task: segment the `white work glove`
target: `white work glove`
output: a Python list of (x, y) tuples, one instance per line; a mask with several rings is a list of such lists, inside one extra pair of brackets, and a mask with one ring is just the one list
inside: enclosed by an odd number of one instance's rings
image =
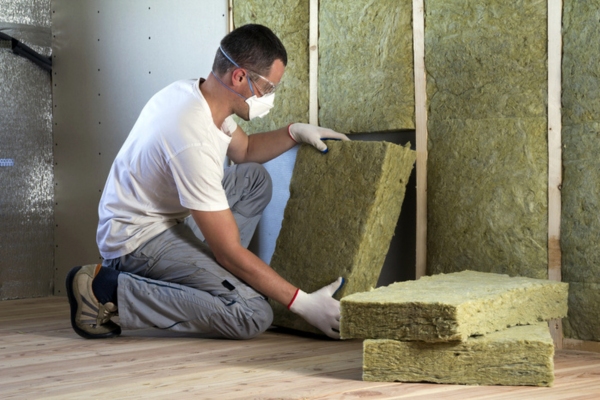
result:
[(320, 139), (351, 140), (344, 134), (342, 134), (329, 129), (303, 123), (293, 123), (288, 126), (288, 132), (290, 137), (297, 143), (306, 143), (315, 147), (323, 153), (327, 153), (328, 149), (324, 142)]
[(341, 277), (334, 282), (310, 294), (298, 289), (294, 298), (288, 307), (293, 312), (299, 315), (309, 323), (322, 331), (328, 336), (335, 339), (340, 339), (339, 329), (340, 321), (340, 302), (332, 297), (344, 284), (344, 279)]

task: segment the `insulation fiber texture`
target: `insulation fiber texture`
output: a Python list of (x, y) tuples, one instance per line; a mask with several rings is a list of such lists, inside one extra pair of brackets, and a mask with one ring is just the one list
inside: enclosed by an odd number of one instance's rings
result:
[(464, 342), (434, 343), (396, 341), (387, 339), (365, 340), (363, 344), (363, 381), (430, 382), (452, 384), (483, 385), (516, 385), (551, 386), (554, 380), (554, 365), (553, 361), (554, 347), (547, 324), (539, 323), (534, 325), (512, 327), (501, 331), (482, 336), (472, 337)]
[(599, 315), (600, 299), (600, 284), (596, 283), (576, 282), (569, 282), (569, 298), (568, 305), (569, 309), (568, 316), (563, 323), (563, 329), (565, 337), (574, 338), (587, 341), (600, 341), (600, 319)]
[(341, 338), (394, 339), (408, 341), (413, 340), (431, 342), (464, 341), (471, 335), (481, 335), (513, 326), (564, 317), (567, 313), (568, 283), (472, 271), (461, 272), (424, 277), (416, 281), (399, 282), (367, 292), (353, 294), (341, 299)]
[(257, 118), (249, 122), (243, 121), (237, 117), (237, 121), (244, 130), (249, 133), (254, 133), (273, 130), (287, 125), (291, 122), (308, 122), (309, 92), (309, 2), (304, 0), (250, 0), (244, 1), (236, 0), (232, 3), (235, 28), (250, 23), (257, 23), (267, 26), (280, 38), (286, 49), (288, 57), (288, 63), (279, 88), (276, 93), (275, 106), (265, 118)]
[(425, 43), (428, 104), (428, 274), (445, 273), (468, 269), (540, 278), (547, 278), (547, 116), (546, 107), (547, 85), (547, 4), (540, 1), (503, 2), (499, 1), (427, 0)]
[(562, 111), (563, 169), (561, 239), (563, 280), (571, 283), (569, 299), (569, 315), (565, 322), (565, 336), (576, 339), (600, 341), (600, 256), (598, 245), (600, 238), (600, 220), (597, 213), (600, 208), (600, 142), (600, 53), (597, 46), (600, 41), (600, 0), (584, 1), (565, 0), (564, 5), (563, 22)]
[(412, 36), (412, 2), (408, 0), (386, 0), (374, 2), (336, 0), (320, 2), (319, 17), (319, 123), (335, 130), (352, 133), (381, 131), (397, 129), (414, 129), (414, 84)]
[[(302, 146), (298, 152), (290, 185), (290, 196), (284, 212), (284, 218), (270, 266), (287, 280), (307, 293), (317, 290), (342, 276), (348, 281), (336, 295), (338, 299), (348, 294), (367, 290), (376, 286), (398, 219), (407, 183), (417, 154), (409, 148), (386, 142), (336, 141), (326, 141), (330, 151), (325, 155), (310, 146)], [(272, 302), (275, 315), (274, 325), (315, 333), (321, 333), (278, 303)]]

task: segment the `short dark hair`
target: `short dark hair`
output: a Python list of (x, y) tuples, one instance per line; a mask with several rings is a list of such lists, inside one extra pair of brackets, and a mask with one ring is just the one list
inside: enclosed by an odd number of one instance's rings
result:
[[(248, 24), (237, 28), (224, 37), (220, 43), (221, 47), (233, 61), (235, 61), (241, 68), (246, 68), (262, 75), (268, 75), (273, 62), (278, 59), (282, 61), (285, 67), (287, 64), (287, 53), (283, 44), (277, 36), (266, 26), (255, 24)], [(230, 69), (236, 67), (222, 54), (221, 50), (217, 50), (213, 66), (213, 71), (220, 75), (227, 73)]]

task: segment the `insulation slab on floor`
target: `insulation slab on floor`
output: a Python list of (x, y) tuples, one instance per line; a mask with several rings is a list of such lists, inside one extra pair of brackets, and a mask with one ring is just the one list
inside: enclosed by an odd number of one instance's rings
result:
[(427, 382), (478, 385), (518, 385), (551, 386), (554, 379), (554, 366), (553, 361), (554, 345), (546, 323), (539, 323), (534, 325), (513, 327), (486, 335), (473, 337), (464, 342), (430, 343), (414, 341), (410, 342), (385, 339), (365, 340), (363, 344), (363, 380), (372, 381)]
[(352, 338), (416, 340), (431, 342), (464, 341), (470, 336), (484, 334), (512, 326), (565, 317), (567, 313), (568, 283), (472, 271), (463, 271), (456, 273), (427, 276), (415, 281), (399, 282), (367, 292), (353, 294), (341, 300), (341, 338)]
[[(298, 152), (290, 185), (290, 197), (285, 209), (282, 225), (270, 266), (287, 280), (307, 293), (311, 293), (343, 276), (347, 282), (335, 297), (339, 298), (349, 294), (368, 290), (376, 286), (399, 216), (407, 185), (417, 154), (408, 147), (387, 142), (365, 141), (325, 141), (329, 149), (328, 154), (322, 154), (311, 146), (302, 146)], [(274, 313), (274, 325), (314, 333), (321, 333), (277, 302), (272, 302)]]

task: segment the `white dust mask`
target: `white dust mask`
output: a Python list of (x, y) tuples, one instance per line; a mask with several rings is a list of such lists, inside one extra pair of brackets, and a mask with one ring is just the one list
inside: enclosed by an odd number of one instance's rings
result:
[(267, 115), (274, 106), (275, 93), (270, 93), (259, 98), (255, 95), (245, 100), (249, 107), (249, 121), (257, 117), (261, 118)]

